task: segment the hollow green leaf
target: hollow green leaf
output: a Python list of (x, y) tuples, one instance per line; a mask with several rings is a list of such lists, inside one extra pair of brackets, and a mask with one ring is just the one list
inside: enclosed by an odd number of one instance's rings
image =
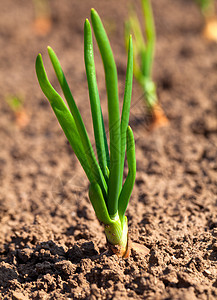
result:
[(132, 29), (135, 39), (134, 44), (134, 48), (137, 54), (139, 54), (143, 51), (144, 52), (146, 48), (146, 44), (139, 22), (138, 18), (135, 12), (132, 9), (130, 20), (129, 19), (130, 28)]
[[(132, 42), (134, 46), (133, 47), (133, 73), (137, 81), (140, 82), (143, 77), (143, 75), (140, 67), (139, 58), (138, 56), (142, 55), (139, 52), (138, 46), (136, 45), (135, 36), (134, 34), (132, 37)], [(132, 26), (130, 21), (126, 21), (128, 22), (125, 22), (125, 28), (124, 32), (125, 38), (125, 46), (128, 52), (129, 50), (129, 37), (130, 35), (133, 31)], [(141, 57), (140, 58), (141, 60)]]
[(150, 0), (142, 0), (142, 4), (144, 17), (145, 21), (146, 44), (146, 49), (145, 54), (142, 55), (142, 64), (143, 76), (151, 78), (151, 75), (153, 62), (155, 47), (155, 38), (156, 40), (155, 34), (155, 30), (154, 19), (151, 5)]
[(85, 153), (85, 157), (87, 158), (89, 166), (92, 171), (94, 178), (100, 185), (102, 189), (104, 196), (106, 197), (107, 190), (107, 186), (104, 177), (96, 159), (92, 146), (87, 133), (86, 129), (79, 111), (75, 102), (72, 95), (64, 74), (58, 59), (55, 53), (51, 47), (48, 47), (48, 52), (53, 66), (57, 77), (65, 97), (75, 121), (83, 146)]
[(126, 76), (125, 85), (125, 89), (123, 105), (121, 119), (121, 164), (120, 177), (120, 181), (121, 183), (120, 188), (122, 188), (123, 174), (124, 166), (124, 162), (126, 147), (126, 142), (127, 128), (129, 123), (129, 119), (131, 100), (132, 93), (133, 75), (133, 51), (132, 36), (129, 37), (128, 48), (128, 58)]
[(98, 183), (94, 182), (93, 181), (90, 185), (89, 190), (89, 197), (94, 209), (96, 215), (99, 221), (100, 221), (104, 224), (111, 224), (112, 222), (108, 213), (108, 209), (107, 208), (106, 203), (103, 196), (102, 191)]
[(99, 16), (93, 8), (91, 11), (91, 19), (95, 35), (97, 42), (101, 55), (104, 67), (108, 101), (109, 126), (110, 142), (110, 173), (108, 185), (108, 208), (110, 216), (116, 215), (118, 207), (119, 188), (120, 182), (120, 168), (121, 160), (120, 119), (119, 105), (118, 90), (118, 85), (117, 70), (113, 55), (109, 41), (103, 25)]
[(125, 211), (126, 211), (133, 188), (135, 182), (136, 174), (136, 168), (135, 147), (135, 143), (133, 134), (132, 130), (128, 125), (127, 132), (127, 156), (128, 170), (128, 174), (120, 194), (118, 204), (118, 211), (120, 219), (122, 224), (124, 223), (124, 219)]
[(95, 66), (93, 48), (92, 36), (91, 27), (89, 21), (86, 19), (84, 26), (84, 57), (87, 77), (88, 85), (92, 116), (94, 131), (98, 159), (100, 166), (105, 178), (107, 178), (107, 173), (106, 169), (107, 163), (107, 155), (106, 153), (108, 148), (107, 141), (104, 137), (105, 130), (104, 125), (100, 103), (99, 94), (97, 84)]
[(50, 83), (47, 77), (43, 64), (42, 58), (39, 53), (36, 60), (36, 72), (40, 86), (45, 95), (48, 99), (55, 114), (66, 136), (69, 141), (71, 146), (82, 166), (89, 180), (93, 182), (94, 178), (92, 171), (87, 162), (86, 154), (85, 154), (75, 122), (73, 117), (65, 104), (63, 100), (60, 96), (55, 90)]

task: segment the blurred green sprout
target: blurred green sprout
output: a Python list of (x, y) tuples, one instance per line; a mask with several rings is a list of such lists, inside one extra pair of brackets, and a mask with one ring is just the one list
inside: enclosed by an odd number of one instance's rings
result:
[(29, 124), (30, 118), (28, 110), (27, 112), (24, 106), (24, 97), (16, 95), (10, 95), (5, 98), (6, 103), (9, 105), (9, 106), (14, 115), (16, 125), (21, 129), (22, 128), (24, 128)]
[(196, 2), (199, 6), (204, 17), (205, 21), (205, 23), (203, 31), (203, 36), (207, 39), (211, 41), (217, 42), (217, 18), (215, 8), (215, 0), (195, 0)]
[(17, 112), (23, 109), (24, 101), (23, 97), (20, 96), (10, 95), (5, 98), (7, 99), (5, 99), (10, 108), (13, 112)]
[(153, 121), (157, 123), (163, 125), (163, 123), (167, 123), (167, 119), (159, 103), (157, 94), (156, 89), (156, 85), (152, 78), (152, 73), (154, 57), (155, 49), (156, 35), (155, 30), (154, 19), (151, 4), (149, 0), (141, 0), (143, 16), (144, 17), (145, 31), (144, 29), (145, 34), (143, 36), (143, 31), (140, 25), (138, 17), (134, 9), (130, 9), (130, 16), (128, 20), (125, 24), (125, 43), (128, 48), (128, 40), (127, 38), (131, 32), (133, 37), (134, 51), (134, 75), (136, 79), (142, 88), (144, 93), (145, 102), (147, 106), (153, 117)]
[(35, 13), (36, 18), (46, 17), (50, 17), (50, 8), (49, 1), (47, 0), (33, 0), (33, 2)]
[(199, 6), (202, 12), (205, 16), (210, 16), (215, 14), (215, 5), (214, 1), (216, 0), (195, 0), (196, 2)]
[(35, 34), (39, 36), (44, 36), (48, 34), (51, 30), (52, 26), (51, 13), (49, 0), (33, 0), (34, 11), (35, 15), (35, 19), (33, 23), (33, 29)]

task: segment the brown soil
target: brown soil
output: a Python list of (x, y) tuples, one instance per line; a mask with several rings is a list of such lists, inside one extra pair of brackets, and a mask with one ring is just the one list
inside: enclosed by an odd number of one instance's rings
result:
[[(147, 130), (145, 112), (140, 87), (134, 82), (131, 117), (130, 122), (136, 136), (137, 172), (136, 185), (127, 211), (131, 240), (150, 249), (149, 255), (133, 251), (129, 259), (120, 259), (106, 252), (106, 242), (103, 230), (96, 219), (87, 196), (88, 182), (39, 87), (35, 76), (34, 63), (37, 53), (42, 52), (47, 70), (54, 85), (59, 89), (46, 52), (46, 45), (52, 46), (59, 57), (91, 137), (92, 133), (88, 95), (83, 60), (83, 22), (89, 15), (90, 8), (95, 7), (102, 17), (107, 28), (117, 63), (120, 83), (120, 95), (123, 99), (126, 59), (123, 37), (123, 22), (127, 15), (126, 1), (86, 0), (80, 1), (70, 0), (51, 0), (52, 30), (46, 37), (36, 37), (32, 31), (34, 13), (31, 1), (1, 0), (0, 21), (0, 98), (0, 229), (0, 289), (1, 299), (150, 299), (217, 299), (217, 100), (217, 45), (201, 40), (203, 21), (192, 0), (169, 0), (153, 1), (158, 36), (154, 74), (158, 87), (159, 98), (169, 120), (169, 125), (151, 132)], [(4, 99), (9, 95), (23, 94), (25, 98), (25, 109), (31, 117), (30, 123), (21, 129), (14, 124), (13, 114)], [(106, 111), (106, 95), (101, 59), (95, 46), (98, 81), (103, 110)]]

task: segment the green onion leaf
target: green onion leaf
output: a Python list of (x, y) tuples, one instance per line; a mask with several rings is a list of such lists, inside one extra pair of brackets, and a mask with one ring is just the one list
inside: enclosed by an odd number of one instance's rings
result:
[(111, 224), (112, 222), (108, 213), (107, 207), (105, 201), (100, 187), (98, 183), (94, 182), (93, 181), (90, 185), (89, 190), (89, 197), (94, 209), (96, 215), (99, 221), (100, 221), (104, 224)]
[(60, 64), (58, 59), (55, 53), (50, 46), (49, 48), (48, 46), (48, 52), (53, 66), (57, 77), (65, 97), (75, 121), (83, 146), (89, 166), (92, 171), (94, 175), (95, 180), (99, 183), (102, 189), (104, 196), (106, 197), (107, 190), (107, 186), (103, 175), (97, 161), (90, 141), (84, 124), (81, 116), (76, 104), (74, 100), (67, 82)]
[(133, 75), (133, 51), (132, 36), (129, 37), (128, 50), (128, 57), (127, 68), (125, 85), (125, 89), (123, 105), (122, 111), (121, 122), (121, 162), (120, 181), (121, 183), (120, 188), (122, 188), (123, 174), (124, 166), (124, 162), (126, 147), (126, 142), (127, 128), (129, 123), (129, 119), (131, 100), (132, 93)]
[(118, 208), (119, 216), (122, 224), (123, 226), (125, 212), (132, 192), (135, 181), (136, 175), (136, 169), (135, 148), (135, 143), (133, 134), (132, 129), (128, 125), (127, 132), (127, 156), (128, 170), (128, 174), (122, 189), (120, 195), (118, 203), (119, 203)]
[(120, 181), (120, 171), (121, 157), (120, 124), (119, 100), (118, 95), (118, 87), (117, 70), (113, 55), (109, 41), (103, 25), (99, 16), (93, 8), (91, 11), (91, 18), (94, 31), (97, 42), (102, 58), (104, 66), (107, 92), (108, 102), (109, 125), (110, 141), (110, 173), (108, 187), (108, 208), (110, 216), (113, 217), (117, 214), (118, 206), (119, 189)]
[(85, 63), (87, 78), (88, 83), (89, 95), (91, 106), (92, 118), (93, 122), (95, 139), (98, 158), (101, 169), (105, 178), (107, 178), (107, 172), (106, 168), (107, 164), (107, 155), (108, 149), (107, 140), (103, 138), (105, 130), (104, 125), (100, 103), (99, 94), (97, 85), (94, 58), (93, 47), (91, 27), (89, 21), (86, 19), (84, 26), (84, 55)]
[(150, 0), (142, 0), (143, 13), (144, 15), (145, 23), (146, 41), (147, 39), (145, 55), (142, 56), (142, 65), (143, 75), (146, 77), (151, 78), (152, 67), (154, 55), (155, 47), (155, 28), (154, 21), (151, 4), (150, 5)]
[(77, 130), (77, 128), (73, 117), (65, 104), (63, 100), (60, 96), (55, 90), (50, 83), (48, 79), (44, 68), (42, 58), (40, 53), (36, 60), (36, 72), (40, 86), (45, 95), (48, 99), (55, 114), (66, 136), (69, 141), (72, 148), (80, 162), (89, 180), (93, 182), (94, 178), (92, 171), (87, 162), (86, 155), (84, 151), (83, 146), (80, 140), (80, 136)]

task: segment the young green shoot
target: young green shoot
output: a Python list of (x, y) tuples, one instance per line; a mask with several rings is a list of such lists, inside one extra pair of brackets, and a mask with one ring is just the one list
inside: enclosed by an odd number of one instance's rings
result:
[(134, 75), (136, 79), (141, 86), (144, 92), (146, 104), (153, 117), (153, 125), (165, 125), (168, 121), (162, 109), (159, 104), (156, 89), (156, 85), (152, 78), (152, 73), (154, 57), (156, 36), (155, 31), (154, 19), (151, 4), (149, 0), (141, 0), (143, 14), (144, 18), (145, 28), (145, 35), (143, 35), (143, 31), (140, 25), (136, 12), (132, 9), (129, 19), (125, 25), (125, 41), (126, 47), (128, 44), (128, 40), (127, 36), (132, 32), (133, 36), (134, 52)]
[(196, 2), (199, 6), (201, 10), (201, 12), (204, 17), (205, 21), (205, 25), (203, 31), (203, 36), (208, 40), (217, 42), (217, 18), (215, 10), (215, 0), (195, 0)]
[[(94, 152), (83, 121), (80, 113), (71, 92), (57, 56), (52, 49), (48, 46), (48, 53), (68, 106), (52, 86), (47, 77), (43, 63), (41, 54), (39, 54), (36, 60), (36, 71), (39, 83), (43, 92), (48, 99), (55, 114), (72, 148), (85, 172), (90, 183), (89, 190), (89, 198), (93, 206), (96, 215), (98, 219), (104, 226), (107, 241), (113, 251), (120, 256), (125, 257), (129, 254), (128, 229), (127, 218), (125, 214), (133, 188), (135, 181), (136, 170), (135, 145), (132, 129), (128, 126), (132, 91), (133, 69), (133, 53), (132, 36), (129, 37), (128, 48), (128, 57), (123, 105), (121, 115), (119, 109), (119, 102), (117, 70), (111, 47), (105, 30), (101, 20), (97, 12), (93, 8), (91, 11), (91, 21), (94, 33), (102, 59), (104, 67), (108, 107), (109, 131), (110, 148), (108, 145), (102, 112), (97, 84), (93, 49), (92, 32), (90, 23), (87, 18), (84, 24), (84, 57), (88, 86), (93, 125), (97, 154), (97, 159)], [(123, 175), (125, 152), (127, 157), (128, 169), (128, 175), (123, 183)]]
[(199, 6), (202, 12), (205, 16), (209, 15), (210, 16), (215, 14), (215, 7), (214, 0), (195, 0), (196, 2)]
[(16, 124), (19, 128), (23, 128), (27, 126), (30, 120), (28, 113), (25, 108), (24, 105), (24, 98), (21, 96), (10, 95), (5, 98), (5, 100), (9, 106), (14, 115)]
[(35, 18), (33, 25), (33, 28), (36, 35), (43, 36), (47, 35), (50, 32), (52, 25), (51, 15), (50, 8), (49, 0), (32, 0), (33, 2)]
[(18, 96), (14, 96), (10, 95), (11, 96), (7, 96), (5, 100), (6, 100), (7, 104), (8, 104), (12, 111), (16, 112), (21, 110), (23, 109), (24, 101), (23, 97)]

